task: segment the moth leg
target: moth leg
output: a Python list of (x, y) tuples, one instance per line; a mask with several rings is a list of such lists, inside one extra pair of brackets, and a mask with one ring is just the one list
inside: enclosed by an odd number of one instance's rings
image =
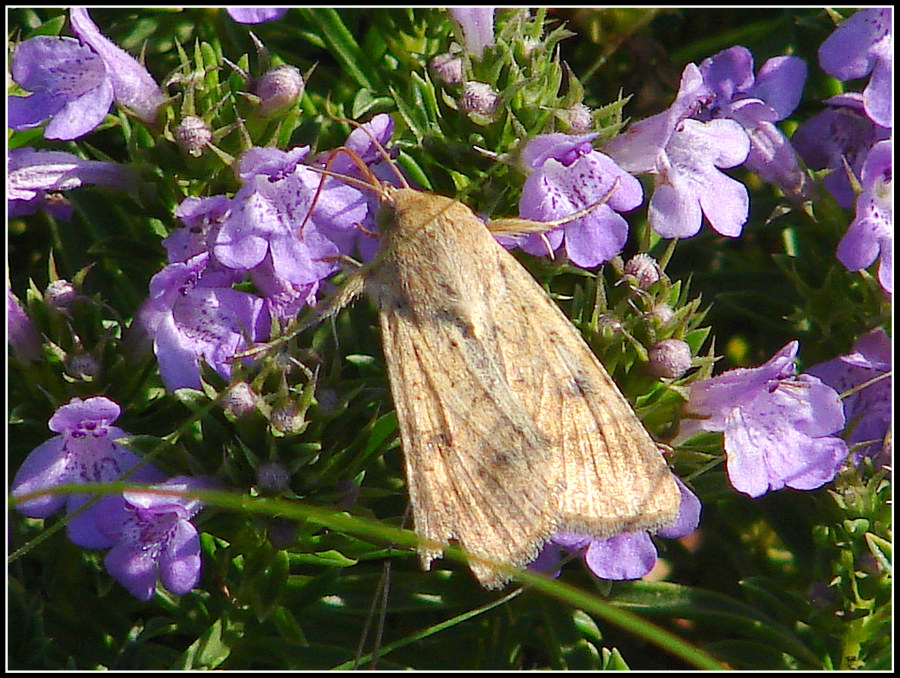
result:
[(229, 360), (236, 361), (248, 357), (253, 357), (280, 347), (298, 336), (307, 329), (335, 315), (341, 310), (353, 302), (365, 289), (366, 279), (371, 269), (371, 265), (363, 265), (350, 274), (338, 292), (322, 306), (316, 309), (312, 317), (281, 337), (270, 342), (259, 344), (232, 356)]

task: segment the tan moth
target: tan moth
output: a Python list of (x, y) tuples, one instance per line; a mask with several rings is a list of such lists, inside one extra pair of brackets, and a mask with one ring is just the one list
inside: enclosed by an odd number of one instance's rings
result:
[[(512, 569), (529, 563), (553, 534), (561, 530), (599, 537), (670, 526), (677, 517), (681, 494), (663, 456), (629, 404), (577, 330), (520, 263), (495, 240), (491, 232), (542, 231), (581, 215), (550, 224), (509, 218), (485, 224), (467, 206), (455, 199), (412, 189), (395, 167), (403, 186), (398, 188), (369, 176), (369, 183), (344, 178), (375, 191), (386, 211), (379, 216), (380, 244), (375, 260), (354, 273), (320, 317), (337, 312), (364, 289), (377, 305), (384, 355), (399, 427), (414, 528), (422, 540), (417, 552), (425, 570), (453, 539), (471, 556), (470, 568), (483, 587), (496, 588), (508, 581)], [(384, 158), (390, 158), (370, 133)]]

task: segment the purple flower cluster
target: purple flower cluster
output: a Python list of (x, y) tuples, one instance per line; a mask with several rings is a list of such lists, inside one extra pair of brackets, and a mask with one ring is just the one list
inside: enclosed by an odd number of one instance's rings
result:
[[(48, 121), (43, 132), (47, 140), (70, 140), (80, 138), (97, 127), (104, 119), (114, 101), (148, 124), (155, 123), (157, 111), (165, 99), (163, 92), (141, 64), (102, 35), (85, 8), (71, 8), (70, 14), (71, 27), (79, 39), (54, 36), (38, 36), (17, 44), (10, 65), (11, 78), (29, 95), (8, 95), (8, 126), (15, 131), (29, 129)], [(59, 220), (71, 219), (72, 208), (62, 192), (87, 184), (103, 185), (126, 191), (134, 186), (134, 173), (128, 168), (112, 162), (86, 160), (66, 152), (23, 147), (10, 149), (8, 153), (8, 216), (22, 216), (43, 209)]]
[[(321, 282), (338, 268), (340, 256), (353, 253), (361, 232), (357, 225), (372, 221), (373, 198), (355, 188), (309, 169), (308, 147), (285, 150), (252, 147), (242, 155), (236, 169), (243, 185), (234, 196), (188, 197), (175, 211), (186, 227), (170, 235), (164, 242), (170, 264), (151, 280), (150, 296), (139, 311), (134, 328), (152, 343), (166, 388), (200, 388), (201, 358), (224, 378), (231, 377), (231, 357), (252, 342), (266, 339), (274, 320), (285, 322), (305, 305), (314, 304)], [(19, 131), (48, 121), (44, 135), (49, 139), (74, 139), (97, 127), (114, 100), (148, 123), (155, 121), (157, 109), (165, 97), (150, 75), (139, 63), (103, 36), (82, 7), (70, 10), (71, 27), (80, 39), (41, 36), (19, 44), (12, 60), (13, 79), (31, 95), (9, 97), (10, 127)], [(9, 151), (8, 208), (10, 216), (21, 216), (43, 208), (59, 218), (70, 218), (72, 208), (61, 192), (91, 183), (129, 190), (134, 184), (134, 173), (115, 163), (84, 160), (65, 152), (20, 148)], [(373, 142), (364, 130), (355, 130), (345, 144), (380, 173), (381, 156), (372, 152)], [(278, 18), (287, 10), (274, 8), (229, 9), (235, 20), (250, 23)], [(378, 115), (366, 126), (382, 145), (390, 138), (394, 125), (389, 115)], [(233, 288), (249, 278), (262, 296)], [(372, 255), (375, 245), (366, 238), (359, 248), (365, 258)], [(342, 156), (331, 169), (338, 171), (347, 160)], [(294, 89), (303, 88), (298, 72)]]
[[(654, 175), (656, 184), (647, 209), (650, 226), (664, 238), (685, 238), (698, 234), (704, 216), (715, 231), (727, 237), (740, 236), (750, 211), (746, 187), (721, 171), (742, 165), (777, 187), (796, 204), (810, 197), (806, 177), (797, 160), (798, 153), (811, 167), (832, 169), (824, 183), (842, 206), (849, 208), (856, 200), (858, 213), (837, 254), (849, 270), (860, 270), (880, 258), (879, 280), (886, 291), (892, 292), (892, 170), (890, 145), (873, 148), (891, 137), (892, 9), (863, 9), (844, 22), (820, 47), (820, 60), (827, 73), (844, 80), (872, 75), (863, 94), (843, 94), (826, 101), (829, 109), (801, 125), (790, 142), (776, 125), (797, 109), (807, 74), (806, 62), (793, 55), (768, 59), (755, 75), (753, 57), (747, 49), (738, 45), (684, 69), (676, 99), (668, 110), (635, 123), (604, 146), (601, 154), (589, 143), (597, 135), (549, 135), (531, 139), (522, 149), (521, 162), (529, 174), (520, 204), (520, 216), (541, 221), (559, 220), (598, 201), (619, 177), (620, 183), (606, 206), (540, 236), (533, 235), (503, 242), (518, 245), (532, 254), (551, 254), (564, 242), (571, 262), (587, 268), (609, 260), (624, 248), (628, 225), (617, 213), (638, 207), (644, 197), (628, 173)], [(857, 199), (844, 167), (845, 162), (863, 185)], [(866, 159), (871, 150), (875, 156), (867, 167)]]
[(860, 10), (839, 25), (819, 48), (819, 63), (827, 74), (844, 81), (870, 76), (863, 93), (847, 92), (825, 100), (826, 110), (801, 124), (791, 141), (810, 168), (831, 170), (824, 180), (825, 186), (840, 206), (848, 209), (856, 203), (856, 216), (838, 248), (837, 257), (850, 271), (861, 270), (880, 258), (878, 279), (885, 292), (892, 294), (892, 241), (893, 237), (892, 192), (892, 8), (869, 8)]
[(667, 111), (638, 122), (606, 145), (604, 150), (627, 171), (656, 175), (654, 190), (648, 208), (649, 224), (662, 237), (690, 237), (699, 231), (703, 214), (719, 234), (733, 237), (739, 235), (748, 216), (749, 202), (746, 189), (742, 184), (722, 173), (720, 169), (733, 167), (745, 161), (750, 149), (750, 141), (742, 126), (734, 120), (719, 118), (703, 121), (693, 117), (715, 100), (714, 94), (697, 65), (688, 64), (683, 73), (676, 100)]
[[(310, 148), (300, 146), (289, 151), (252, 147), (242, 155), (236, 168), (243, 184), (233, 197), (186, 198), (175, 212), (186, 226), (164, 240), (170, 263), (151, 280), (150, 297), (138, 313), (138, 327), (151, 338), (166, 388), (200, 388), (200, 358), (227, 380), (231, 375), (230, 358), (249, 344), (267, 338), (273, 319), (282, 322), (292, 319), (303, 306), (314, 304), (320, 283), (338, 269), (340, 256), (352, 253), (360, 236), (360, 224), (373, 221), (370, 198), (359, 189), (317, 172), (304, 163)], [(372, 142), (364, 130), (352, 132), (345, 145), (369, 163), (382, 160), (371, 152)], [(394, 128), (389, 115), (381, 114), (366, 125), (381, 144), (388, 142)], [(262, 297), (232, 288), (249, 277)]]
[[(32, 450), (13, 478), (10, 494), (15, 498), (25, 497), (15, 507), (23, 515), (34, 518), (47, 518), (65, 506), (69, 519), (66, 525), (67, 535), (73, 543), (86, 548), (111, 548), (105, 560), (109, 573), (139, 599), (149, 600), (155, 592), (157, 571), (164, 586), (173, 593), (184, 594), (195, 586), (200, 576), (200, 548), (196, 529), (189, 521), (200, 508), (200, 503), (177, 492), (205, 486), (201, 480), (183, 477), (165, 479), (165, 474), (115, 441), (130, 434), (112, 425), (122, 412), (116, 403), (102, 396), (85, 399), (74, 398), (56, 411), (49, 421), (49, 428), (59, 434)], [(91, 495), (80, 493), (66, 494), (49, 492), (59, 485), (115, 482), (123, 479), (133, 482), (154, 484), (148, 492), (128, 491), (119, 496), (107, 496), (85, 509)], [(151, 493), (154, 488), (169, 494)]]
[[(843, 81), (869, 77), (863, 92), (849, 92), (827, 99), (825, 111), (803, 123), (789, 141), (777, 125), (797, 109), (807, 74), (807, 64), (793, 55), (769, 59), (756, 71), (752, 53), (738, 45), (684, 68), (675, 100), (666, 111), (636, 122), (598, 151), (589, 113), (576, 134), (552, 133), (531, 138), (520, 148), (519, 163), (527, 174), (518, 211), (523, 218), (561, 224), (547, 232), (501, 239), (537, 256), (561, 250), (572, 263), (588, 269), (621, 254), (629, 234), (624, 214), (643, 204), (644, 191), (635, 173), (655, 177), (647, 212), (650, 226), (664, 239), (696, 236), (705, 219), (720, 236), (739, 237), (750, 214), (747, 187), (722, 171), (743, 165), (797, 203), (810, 197), (798, 156), (811, 168), (830, 170), (823, 183), (841, 207), (856, 211), (835, 256), (851, 272), (878, 264), (877, 281), (892, 294), (892, 8), (862, 9), (841, 24), (818, 50), (823, 71)], [(314, 170), (325, 163), (305, 146), (287, 150), (254, 146), (243, 152), (234, 168), (242, 184), (233, 196), (187, 197), (174, 212), (185, 226), (163, 240), (169, 263), (154, 276), (134, 326), (152, 343), (165, 387), (200, 389), (203, 362), (230, 380), (233, 356), (316, 302), (320, 289), (345, 255), (374, 256), (376, 196)], [(692, 385), (680, 439), (702, 432), (723, 432), (727, 474), (734, 489), (754, 497), (785, 487), (808, 491), (831, 481), (845, 462), (870, 457), (879, 467), (889, 460), (891, 342), (882, 328), (860, 337), (851, 352), (795, 375), (798, 342), (790, 342), (759, 368), (737, 369)], [(192, 521), (201, 504), (183, 494), (205, 483), (182, 476), (170, 478), (115, 441), (129, 435), (114, 424), (121, 408), (103, 396), (63, 404), (48, 422), (55, 436), (33, 450), (14, 477), (11, 492), (24, 516), (44, 519), (66, 506), (68, 538), (83, 548), (109, 548), (105, 563), (111, 575), (142, 601), (153, 597), (159, 579), (173, 594), (187, 593), (200, 577), (199, 535)], [(144, 66), (101, 34), (85, 8), (72, 8), (69, 15), (76, 38), (39, 36), (18, 44), (11, 60), (11, 78), (26, 94), (8, 96), (9, 128), (22, 131), (43, 125), (46, 140), (75, 140), (100, 126), (114, 102), (151, 126), (166, 97)], [(115, 163), (86, 160), (65, 152), (22, 147), (8, 151), (8, 213), (14, 217), (43, 209), (64, 220), (72, 211), (61, 192), (91, 184), (131, 190), (135, 174)], [(606, 580), (644, 577), (658, 557), (651, 533), (640, 531), (606, 538), (558, 533), (531, 566), (544, 571), (558, 568), (560, 550), (582, 552), (590, 571)], [(350, 134), (345, 144), (380, 179), (392, 181), (380, 150), (393, 135), (393, 119), (383, 113)], [(494, 44), (494, 8), (450, 9), (466, 53), (478, 62)], [(298, 98), (304, 81), (295, 67), (281, 66), (257, 90), (265, 116)], [(38, 358), (41, 340), (18, 301), (9, 293), (10, 344), (21, 363)], [(63, 484), (109, 482), (124, 478), (153, 486), (104, 498), (86, 507), (89, 494), (40, 493)], [(657, 374), (674, 379), (690, 366), (691, 351), (684, 341), (670, 339), (655, 345)], [(679, 539), (698, 528), (700, 500), (681, 483), (682, 501), (678, 521), (655, 536)], [(278, 19), (288, 10), (281, 8), (228, 8), (235, 22), (256, 23)], [(488, 117), (500, 100), (490, 84), (470, 82), (487, 103), (470, 96), (469, 109)], [(347, 154), (329, 159), (332, 172), (362, 176)], [(194, 115), (202, 136), (198, 150), (209, 144), (213, 133)]]
[(606, 144), (601, 154), (590, 145), (596, 134), (573, 135), (555, 134), (533, 139), (523, 148), (521, 160), (529, 174), (520, 204), (520, 216), (541, 221), (560, 219), (596, 202), (619, 180), (607, 204), (543, 236), (529, 236), (518, 243), (533, 255), (557, 249), (565, 237), (567, 254), (574, 264), (589, 267), (609, 260), (623, 249), (627, 236), (627, 222), (616, 213), (632, 210), (644, 201), (641, 186), (629, 173), (655, 175), (655, 188), (648, 207), (649, 224), (659, 235), (669, 238), (693, 237), (700, 229), (703, 215), (720, 235), (738, 237), (750, 213), (747, 188), (720, 170), (743, 164), (793, 197), (802, 193), (804, 180), (789, 142), (773, 123), (785, 119), (797, 106), (806, 76), (805, 62), (795, 57), (771, 58), (754, 76), (752, 54), (739, 45), (704, 61), (699, 67), (690, 63), (684, 70), (676, 99), (667, 111), (637, 122)]

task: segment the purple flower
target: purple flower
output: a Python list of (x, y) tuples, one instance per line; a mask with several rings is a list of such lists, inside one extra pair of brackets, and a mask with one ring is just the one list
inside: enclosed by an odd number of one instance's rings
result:
[(184, 262), (197, 255), (208, 252), (217, 232), (231, 207), (231, 200), (222, 194), (208, 197), (186, 197), (174, 211), (174, 215), (182, 221), (184, 227), (170, 233), (161, 243), (168, 253), (168, 263)]
[(891, 136), (890, 129), (876, 125), (864, 114), (862, 96), (855, 93), (846, 93), (826, 100), (827, 109), (801, 124), (792, 137), (791, 142), (808, 166), (814, 169), (828, 169), (833, 170), (822, 180), (825, 186), (840, 206), (848, 210), (854, 203), (856, 197), (845, 169), (845, 162), (857, 177), (860, 173), (864, 161), (872, 145)]
[[(164, 588), (177, 595), (184, 595), (198, 584), (201, 568), (199, 533), (191, 521), (202, 506), (198, 499), (176, 494), (141, 491), (126, 491), (121, 496), (105, 498), (101, 503), (102, 511), (98, 519), (99, 527), (113, 545), (104, 559), (108, 572), (134, 596), (142, 601), (150, 600), (156, 591), (157, 574)], [(180, 491), (205, 488), (208, 483), (186, 476), (177, 476), (155, 486), (157, 490)]]
[(258, 291), (263, 295), (265, 308), (269, 316), (276, 318), (285, 326), (306, 306), (315, 306), (317, 299), (317, 295), (320, 285), (319, 281), (303, 284), (292, 283), (277, 275), (272, 264), (271, 257), (267, 255), (266, 259), (259, 265), (250, 271), (250, 277)]
[[(213, 252), (218, 260), (230, 268), (249, 270), (260, 264), (270, 254), (275, 273), (290, 283), (304, 285), (318, 282), (338, 269), (337, 255), (350, 253), (357, 234), (356, 225), (367, 216), (366, 197), (357, 189), (332, 178), (322, 179), (322, 175), (303, 166), (301, 162), (308, 152), (308, 146), (286, 152), (272, 148), (251, 148), (241, 156), (239, 173), (244, 183), (232, 200), (232, 208), (216, 236)], [(321, 184), (314, 210), (309, 213)]]
[[(599, 578), (609, 580), (623, 580), (638, 579), (650, 572), (656, 562), (657, 550), (648, 531), (621, 534), (608, 538), (593, 538), (571, 533), (557, 533), (529, 568), (545, 572), (559, 571), (559, 547), (570, 552), (583, 551), (584, 560), (590, 571)], [(671, 539), (683, 537), (695, 531), (699, 524), (701, 505), (699, 499), (676, 477), (682, 498), (677, 519), (673, 525), (658, 531), (657, 536)]]
[(699, 115), (700, 119), (722, 118), (733, 119), (742, 125), (750, 140), (750, 151), (744, 165), (763, 179), (778, 186), (787, 196), (803, 198), (805, 177), (797, 162), (794, 150), (784, 135), (774, 124), (790, 115), (799, 104), (807, 72), (806, 63), (798, 57), (786, 56), (768, 59), (754, 78), (752, 54), (743, 46), (735, 46), (703, 61), (699, 67), (706, 85), (715, 97)]
[(230, 17), (237, 22), (247, 24), (254, 24), (266, 22), (279, 19), (287, 12), (288, 8), (260, 7), (251, 8), (247, 7), (234, 7), (226, 9)]
[(844, 428), (844, 413), (837, 393), (818, 378), (807, 374), (793, 376), (793, 370), (799, 343), (792, 340), (761, 367), (734, 369), (713, 378), (693, 383), (686, 409), (699, 418), (683, 420), (679, 440), (701, 431), (723, 431), (727, 473), (732, 487), (754, 498), (785, 486), (802, 490), (815, 489), (832, 480), (847, 456), (847, 443), (832, 434)]
[(73, 32), (98, 55), (105, 65), (107, 75), (111, 84), (115, 100), (118, 104), (131, 110), (142, 120), (147, 123), (155, 123), (157, 110), (165, 100), (165, 96), (148, 71), (133, 57), (106, 38), (92, 20), (86, 8), (70, 8), (70, 19)]
[(863, 100), (866, 113), (876, 124), (886, 127), (892, 127), (892, 62), (893, 52), (892, 29), (892, 8), (867, 8), (858, 11), (839, 25), (820, 47), (819, 52), (820, 64), (826, 73), (843, 81), (861, 78), (871, 73), (871, 77), (863, 93)]
[[(394, 123), (391, 115), (382, 113), (374, 116), (364, 124), (350, 132), (343, 146), (357, 155), (381, 180), (397, 182), (397, 177), (389, 167), (379, 148), (385, 148), (393, 135)], [(362, 176), (360, 168), (348, 154), (343, 152), (335, 155), (329, 167), (332, 172), (358, 177)], [(319, 162), (330, 157), (332, 152), (325, 152), (318, 157)]]
[[(18, 497), (29, 493), (50, 489), (61, 484), (114, 482), (140, 463), (142, 459), (114, 440), (130, 435), (123, 430), (111, 425), (118, 417), (121, 411), (119, 405), (101, 395), (83, 400), (75, 398), (58, 409), (49, 421), (49, 428), (59, 434), (35, 448), (28, 456), (14, 477), (11, 489), (12, 497)], [(29, 517), (46, 519), (65, 505), (68, 513), (72, 513), (91, 498), (86, 494), (47, 494), (16, 504), (16, 510)], [(99, 502), (91, 508), (72, 518), (67, 524), (67, 536), (74, 543), (87, 548), (104, 548), (110, 545), (110, 540), (96, 529)], [(159, 470), (146, 463), (128, 476), (128, 480), (138, 482), (158, 482), (165, 477)]]
[(609, 157), (593, 149), (591, 142), (597, 134), (573, 135), (554, 133), (533, 138), (524, 147), (519, 161), (531, 172), (524, 183), (519, 209), (520, 217), (539, 221), (551, 221), (564, 218), (601, 200), (619, 179), (618, 185), (606, 203), (593, 209), (586, 215), (541, 235), (533, 234), (516, 239), (522, 249), (534, 255), (547, 255), (549, 248), (556, 251), (565, 240), (566, 254), (573, 263), (581, 267), (589, 268), (609, 260), (622, 251), (627, 239), (628, 224), (618, 212), (630, 211), (643, 202), (643, 190), (639, 181), (623, 170)]
[[(393, 134), (394, 124), (392, 117), (388, 114), (377, 114), (360, 127), (353, 130), (344, 142), (343, 147), (355, 153), (367, 166), (376, 179), (397, 186), (401, 185), (394, 169), (378, 148), (385, 149), (391, 158), (397, 155), (386, 148)], [(357, 241), (357, 248), (363, 261), (370, 261), (374, 256), (378, 247), (377, 228), (374, 217), (378, 212), (380, 203), (377, 195), (371, 191), (361, 191), (366, 201), (368, 213), (365, 219), (359, 222), (365, 229), (354, 229)], [(323, 152), (316, 159), (316, 164), (323, 167), (330, 160), (329, 171), (358, 178), (363, 178), (363, 172), (354, 160), (346, 153)]]
[(266, 338), (269, 328), (269, 318), (263, 307), (263, 300), (251, 294), (231, 289), (231, 285), (242, 278), (242, 273), (219, 268), (210, 263), (209, 253), (204, 253), (185, 261), (170, 264), (152, 278), (150, 285), (150, 297), (141, 308), (138, 320), (143, 331), (153, 338), (153, 345), (164, 384), (171, 391), (181, 387), (201, 389), (199, 361), (201, 357), (224, 378), (229, 378), (231, 373), (230, 357), (247, 347), (247, 342)]
[(885, 140), (875, 144), (866, 157), (860, 175), (862, 189), (856, 201), (855, 217), (837, 248), (837, 257), (848, 270), (855, 271), (868, 267), (880, 256), (878, 278), (883, 290), (892, 294), (893, 185), (892, 180), (892, 140)]
[(26, 97), (8, 96), (8, 126), (17, 131), (37, 126), (47, 119), (51, 119), (44, 131), (45, 138), (68, 140), (77, 138), (91, 131), (103, 121), (113, 102), (113, 89), (102, 60), (89, 48), (74, 38), (39, 36), (20, 43), (14, 52), (11, 67), (13, 81), (32, 94)]
[(494, 18), (495, 8), (487, 7), (464, 7), (447, 10), (462, 29), (461, 39), (466, 49), (477, 61), (481, 61), (485, 48), (494, 45)]
[(844, 397), (842, 401), (845, 417), (851, 428), (848, 441), (852, 446), (861, 445), (854, 452), (854, 460), (857, 464), (865, 456), (870, 456), (878, 467), (890, 462), (889, 446), (885, 446), (884, 442), (890, 432), (892, 407), (892, 344), (884, 329), (877, 328), (858, 338), (852, 352), (813, 366), (806, 372), (820, 379), (840, 393), (850, 391), (878, 377), (885, 377)]
[(26, 363), (38, 360), (42, 354), (42, 339), (27, 313), (11, 290), (7, 287), (7, 321), (8, 343), (16, 358), (22, 363)]
[(33, 213), (40, 207), (50, 209), (56, 218), (71, 218), (71, 206), (61, 211), (60, 203), (47, 193), (69, 190), (88, 184), (103, 185), (121, 189), (128, 189), (134, 181), (134, 175), (127, 167), (111, 162), (85, 160), (69, 153), (58, 151), (37, 150), (27, 147), (9, 150), (7, 183), (8, 211), (9, 216), (21, 216)]
[(697, 66), (689, 63), (683, 72), (679, 91), (675, 101), (667, 111), (635, 123), (624, 133), (610, 141), (604, 149), (624, 169), (633, 173), (648, 173), (656, 175), (655, 186), (648, 213), (650, 226), (660, 235), (669, 238), (694, 236), (698, 231), (704, 214), (714, 230), (725, 236), (734, 237), (740, 234), (749, 214), (749, 197), (744, 185), (720, 172), (718, 168), (730, 168), (745, 162), (750, 149), (749, 137), (738, 122), (727, 119), (715, 119), (703, 122), (690, 118), (714, 98)]

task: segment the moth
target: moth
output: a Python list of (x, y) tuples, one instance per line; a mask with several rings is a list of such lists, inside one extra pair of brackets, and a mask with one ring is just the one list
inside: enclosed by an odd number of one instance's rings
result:
[(368, 177), (367, 187), (376, 192), (381, 202), (379, 251), (374, 261), (355, 272), (330, 305), (329, 315), (365, 290), (377, 305), (384, 356), (399, 427), (414, 528), (421, 539), (417, 554), (426, 571), (452, 539), (468, 554), (470, 570), (485, 588), (498, 588), (508, 581), (512, 570), (533, 560), (552, 535), (561, 530), (599, 537), (666, 527), (676, 520), (681, 494), (659, 449), (583, 337), (525, 268), (493, 238), (492, 230), (547, 230), (552, 224), (510, 219), (484, 224), (469, 207), (455, 199), (412, 189), (397, 169), (402, 188)]

